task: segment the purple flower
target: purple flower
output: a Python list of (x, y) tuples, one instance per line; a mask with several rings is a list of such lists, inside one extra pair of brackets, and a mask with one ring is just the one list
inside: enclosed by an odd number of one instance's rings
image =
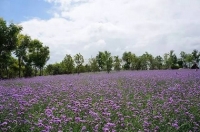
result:
[(53, 115), (53, 111), (50, 109), (46, 109), (45, 112), (46, 116), (51, 117)]
[(6, 122), (4, 122), (0, 125), (3, 126), (9, 124)]
[(82, 131), (86, 131), (86, 126), (83, 126), (81, 130)]

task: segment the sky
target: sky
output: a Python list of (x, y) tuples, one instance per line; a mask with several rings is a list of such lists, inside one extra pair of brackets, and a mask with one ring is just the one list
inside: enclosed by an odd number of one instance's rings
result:
[(118, 54), (120, 58), (125, 51), (130, 51), (137, 55), (141, 55), (147, 51), (153, 55), (163, 55), (173, 49), (177, 55), (182, 51), (191, 53), (194, 48), (200, 51), (200, 0), (0, 0), (0, 17), (3, 17), (6, 21), (15, 23), (24, 27), (22, 33), (31, 36), (32, 39), (39, 39), (45, 45), (50, 47), (50, 58), (49, 63), (61, 62), (67, 53), (73, 56), (78, 53), (82, 54), (87, 62), (89, 58), (97, 56), (98, 51), (107, 51), (111, 52), (113, 56)]

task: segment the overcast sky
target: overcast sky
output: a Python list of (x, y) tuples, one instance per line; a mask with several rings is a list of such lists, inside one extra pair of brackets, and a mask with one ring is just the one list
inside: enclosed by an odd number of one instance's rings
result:
[(23, 26), (23, 33), (30, 35), (33, 39), (36, 38), (42, 41), (45, 45), (49, 46), (51, 55), (48, 63), (60, 62), (66, 54), (74, 55), (80, 52), (86, 60), (92, 56), (93, 57), (100, 51), (108, 50), (114, 55), (122, 55), (124, 51), (131, 51), (137, 55), (141, 55), (146, 51), (154, 55), (162, 55), (172, 49), (178, 54), (182, 51), (190, 52), (194, 49), (200, 50), (200, 0), (0, 0), (0, 17), (4, 18), (8, 21), (12, 21)]

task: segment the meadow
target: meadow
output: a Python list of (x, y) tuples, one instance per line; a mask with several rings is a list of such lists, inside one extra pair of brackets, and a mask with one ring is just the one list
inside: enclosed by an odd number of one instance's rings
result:
[(113, 72), (109, 74), (105, 73), (86, 73), (78, 75), (64, 75), (17, 79), (0, 81), (0, 131), (5, 132), (70, 132), (155, 132), (196, 132), (200, 130), (200, 71), (190, 70), (162, 70), (158, 71), (129, 71)]

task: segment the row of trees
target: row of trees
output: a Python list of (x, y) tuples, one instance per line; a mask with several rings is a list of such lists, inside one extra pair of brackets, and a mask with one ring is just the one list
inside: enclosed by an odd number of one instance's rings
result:
[(14, 23), (7, 24), (7, 22), (1, 18), (0, 19), (0, 79), (3, 78), (12, 78), (17, 76), (20, 77), (27, 77), (35, 75), (35, 76), (38, 75), (38, 70), (40, 75), (44, 74), (43, 73), (43, 69), (46, 63), (49, 59), (49, 53), (50, 55), (49, 47), (45, 46), (44, 46), (42, 42), (36, 39), (32, 40), (30, 36), (21, 34), (21, 32), (23, 28), (21, 26), (13, 24)]
[(198, 64), (200, 59), (200, 52), (197, 51), (199, 50), (193, 50), (192, 53), (187, 53), (183, 51), (180, 54), (180, 55), (179, 59), (172, 49), (169, 53), (165, 53), (163, 57), (159, 55), (155, 57), (147, 52), (140, 56), (138, 56), (135, 54), (131, 52), (124, 52), (121, 59), (119, 56), (112, 56), (110, 52), (106, 51), (102, 52), (101, 51), (95, 56), (97, 57), (90, 58), (88, 63), (84, 65), (84, 60), (83, 56), (79, 53), (80, 54), (76, 54), (73, 58), (71, 55), (67, 54), (64, 58), (61, 63), (51, 64), (47, 65), (46, 69), (46, 73), (50, 75), (63, 74), (67, 74), (84, 72), (88, 72), (107, 71), (108, 73), (112, 70), (118, 71), (123, 70), (146, 70), (165, 69), (169, 69), (188, 68), (192, 68), (190, 67), (196, 63), (197, 64)]
[(191, 68), (195, 61), (198, 65), (200, 58), (200, 52), (197, 50), (193, 50), (192, 53), (188, 53), (181, 51), (179, 59), (176, 55), (172, 49), (169, 53), (165, 53), (163, 57), (159, 56), (154, 56), (146, 52), (143, 55), (139, 56), (131, 52), (124, 52), (121, 59), (119, 56), (112, 56), (110, 52), (106, 51), (102, 52), (101, 50), (95, 57), (89, 59), (87, 65), (84, 61), (84, 57), (79, 53), (74, 56), (67, 54), (64, 58), (61, 63), (50, 64), (44, 67), (46, 63), (49, 59), (49, 53), (50, 55), (49, 47), (44, 46), (42, 42), (36, 39), (31, 39), (31, 36), (21, 34), (22, 28), (21, 26), (13, 24), (14, 23), (7, 24), (7, 22), (0, 17), (0, 78), (26, 77), (42, 75), (44, 70), (46, 75), (68, 74), (86, 72), (94, 72), (107, 71), (108, 73), (112, 70), (120, 71), (121, 70), (145, 70), (164, 69)]

